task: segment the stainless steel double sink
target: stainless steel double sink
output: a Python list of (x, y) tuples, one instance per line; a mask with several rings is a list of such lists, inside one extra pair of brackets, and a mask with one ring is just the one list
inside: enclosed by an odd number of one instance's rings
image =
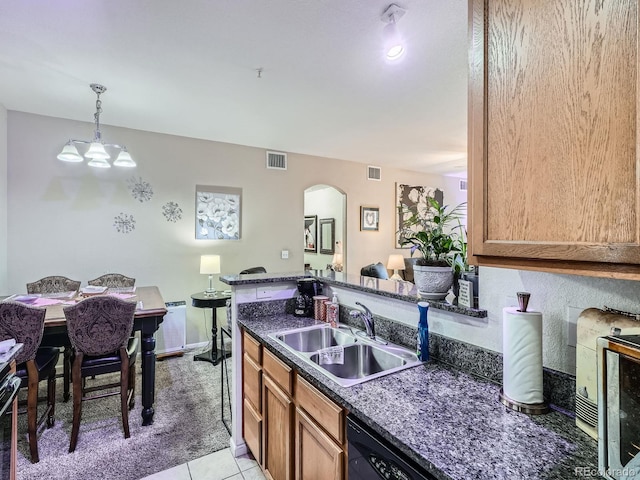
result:
[(356, 334), (350, 329), (332, 328), (327, 324), (282, 331), (269, 336), (303, 361), (327, 376), (340, 385), (347, 387), (418, 365), (422, 363), (414, 352), (406, 348), (388, 343), (384, 344)]

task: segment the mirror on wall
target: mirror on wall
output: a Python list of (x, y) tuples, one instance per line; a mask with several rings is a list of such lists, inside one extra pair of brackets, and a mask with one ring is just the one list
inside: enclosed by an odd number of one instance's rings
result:
[[(326, 270), (328, 266), (334, 266), (337, 271), (345, 271), (346, 259), (346, 194), (335, 187), (323, 184), (318, 184), (305, 189), (304, 196), (304, 219), (300, 219), (305, 226), (305, 241), (304, 262), (307, 267), (313, 270)], [(317, 244), (312, 247), (308, 247), (309, 228), (307, 224), (309, 218), (317, 218), (317, 235), (315, 236)]]
[(320, 253), (333, 255), (335, 253), (335, 249), (334, 245), (335, 241), (335, 219), (331, 218), (329, 219), (320, 219)]

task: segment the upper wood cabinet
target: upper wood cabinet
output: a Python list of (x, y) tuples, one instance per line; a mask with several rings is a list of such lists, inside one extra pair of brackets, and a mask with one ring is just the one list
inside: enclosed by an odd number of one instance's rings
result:
[(640, 173), (638, 167), (638, 0), (470, 0), (469, 197), (470, 252), (478, 264), (622, 278), (640, 279)]

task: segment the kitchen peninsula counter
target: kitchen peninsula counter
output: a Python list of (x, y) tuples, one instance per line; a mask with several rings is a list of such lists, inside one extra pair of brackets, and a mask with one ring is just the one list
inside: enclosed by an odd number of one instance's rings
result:
[(349, 387), (341, 387), (324, 375), (298, 358), (268, 336), (274, 332), (315, 324), (314, 320), (286, 314), (278, 314), (259, 318), (238, 318), (236, 322), (320, 390), (357, 417), (438, 479), (567, 479), (597, 476), (597, 444), (577, 427), (572, 418), (554, 411), (546, 415), (532, 416), (509, 410), (498, 401), (499, 386), (438, 363), (429, 363)]

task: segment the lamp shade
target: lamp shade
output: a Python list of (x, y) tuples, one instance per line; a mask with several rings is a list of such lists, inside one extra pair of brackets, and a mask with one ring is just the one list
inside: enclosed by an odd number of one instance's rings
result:
[(388, 259), (387, 268), (390, 270), (403, 270), (405, 269), (404, 258), (402, 254), (391, 254)]
[(396, 23), (392, 20), (383, 28), (383, 38), (385, 55), (388, 60), (396, 60), (403, 56), (404, 52), (404, 46), (398, 31)]
[(90, 144), (88, 151), (85, 153), (85, 157), (91, 159), (102, 159), (106, 160), (110, 158), (110, 155), (106, 151), (103, 144), (99, 142), (95, 141)]
[(131, 168), (136, 167), (136, 164), (127, 150), (123, 148), (116, 159), (113, 164), (114, 166)]
[(106, 159), (102, 158), (93, 158), (86, 164), (92, 167), (101, 168), (108, 169), (106, 168), (111, 168), (111, 165), (108, 163)]
[(341, 265), (343, 262), (343, 255), (340, 253), (336, 253), (333, 255), (332, 264), (337, 264)]
[(220, 273), (220, 255), (202, 255), (200, 263), (200, 274), (216, 274)]
[(83, 157), (79, 153), (76, 147), (70, 142), (66, 143), (62, 150), (58, 155), (57, 158), (62, 161), (71, 162), (83, 162)]

